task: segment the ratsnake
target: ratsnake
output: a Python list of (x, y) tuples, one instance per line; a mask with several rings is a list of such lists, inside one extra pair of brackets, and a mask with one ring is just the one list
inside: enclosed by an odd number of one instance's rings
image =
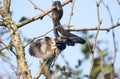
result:
[[(30, 44), (29, 52), (31, 56), (34, 56), (38, 58), (49, 59), (54, 57), (55, 59), (57, 55), (58, 56), (59, 53), (66, 48), (66, 45), (70, 46), (74, 46), (75, 42), (76, 43), (84, 44), (86, 41), (80, 37), (78, 37), (78, 36), (71, 33), (65, 30), (62, 26), (60, 22), (61, 19), (63, 15), (63, 9), (60, 1), (54, 1), (52, 5), (52, 6), (56, 7), (52, 12), (52, 18), (54, 26), (54, 31), (55, 39), (53, 39), (49, 37), (47, 37), (39, 39), (36, 41)], [(62, 35), (59, 35), (60, 34)]]
[[(61, 19), (63, 15), (63, 9), (60, 1), (54, 1), (56, 2), (52, 2), (54, 3), (51, 5), (56, 7), (52, 12), (52, 18), (54, 26), (54, 31), (55, 39), (53, 39), (50, 37), (46, 37), (39, 39), (34, 42), (30, 43), (29, 54), (32, 56), (39, 58), (43, 58), (45, 60), (41, 65), (41, 69), (42, 67), (41, 73), (45, 74), (46, 76), (47, 74), (49, 69), (52, 64), (54, 64), (55, 60), (57, 57), (61, 52), (63, 50), (66, 48), (66, 45), (70, 46), (74, 46), (75, 43), (84, 44), (86, 41), (80, 37), (77, 36), (65, 30), (62, 26), (60, 22)], [(62, 35), (59, 35), (60, 34)]]
[[(77, 43), (84, 44), (86, 41), (80, 37), (78, 37), (78, 36), (71, 33), (65, 30), (62, 26), (60, 22), (61, 19), (63, 15), (63, 9), (60, 1), (55, 1), (52, 6), (55, 6), (56, 7), (54, 11), (52, 11), (52, 18), (54, 26), (54, 34), (56, 38), (56, 43), (62, 42), (60, 43), (62, 43), (61, 46), (63, 43), (69, 46), (72, 45), (73, 47), (75, 43)], [(60, 32), (61, 36), (59, 34)]]

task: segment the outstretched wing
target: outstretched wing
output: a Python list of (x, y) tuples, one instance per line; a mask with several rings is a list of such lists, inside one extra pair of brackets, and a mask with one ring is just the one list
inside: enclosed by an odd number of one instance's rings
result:
[(40, 39), (35, 42), (31, 43), (30, 45), (29, 52), (31, 56), (34, 56), (38, 58), (42, 58), (47, 59), (51, 58), (54, 54), (59, 53), (59, 51), (57, 51), (58, 49), (54, 40), (55, 39), (53, 39), (49, 37), (45, 37), (45, 38)]

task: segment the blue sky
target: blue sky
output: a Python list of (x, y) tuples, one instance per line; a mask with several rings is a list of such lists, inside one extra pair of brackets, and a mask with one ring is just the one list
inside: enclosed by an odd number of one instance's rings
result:
[[(96, 2), (98, 0), (76, 0), (75, 3), (73, 16), (71, 21), (71, 25), (75, 26), (72, 28), (92, 28), (97, 26), (98, 25), (97, 20)], [(44, 20), (38, 20), (29, 24), (26, 25), (19, 29), (19, 30), (23, 32), (21, 33), (25, 36), (29, 38), (33, 38), (33, 37), (41, 35), (45, 33), (53, 28), (53, 24), (51, 18), (50, 18), (47, 16), (46, 16), (42, 19)], [(33, 6), (29, 1), (30, 0), (11, 0), (11, 10), (13, 14), (12, 16), (14, 20), (18, 23), (21, 17), (24, 16), (30, 18), (28, 17), (32, 17), (41, 13), (39, 10), (35, 10)], [(73, 47), (67, 47), (62, 53), (65, 57), (70, 63), (70, 66), (74, 67), (77, 63), (77, 59), (82, 59), (83, 57), (82, 53), (80, 53), (81, 45), (77, 45)], [(112, 35), (111, 31), (109, 32), (103, 31), (99, 33), (98, 39), (106, 41), (107, 43), (101, 45), (100, 47), (101, 49), (108, 48), (111, 55), (115, 55), (113, 53), (113, 48)], [(111, 11), (113, 18), (113, 22), (116, 23), (118, 19), (119, 17), (120, 19), (119, 13), (120, 15), (120, 5), (118, 5), (116, 0), (104, 0), (104, 1), (109, 7)], [(29, 65), (30, 64), (31, 64), (30, 68), (33, 75), (33, 77), (36, 73), (39, 67), (39, 59), (34, 58), (28, 55), (27, 46), (26, 51), (26, 57)], [(110, 19), (109, 15), (106, 9), (103, 5), (101, 5), (100, 10), (100, 14), (102, 21), (102, 27), (109, 27), (111, 26)], [(118, 50), (117, 55), (117, 59), (115, 65), (116, 70), (119, 69), (120, 69), (120, 63), (119, 65), (120, 55), (120, 44), (120, 35), (119, 33), (120, 27), (116, 27), (118, 28), (115, 28), (116, 40), (118, 42), (116, 42)], [(35, 4), (39, 6), (41, 9), (46, 10), (50, 7), (51, 7), (52, 1), (53, 0), (32, 0)], [(70, 5), (72, 4), (67, 4), (69, 5), (64, 6), (64, 14), (62, 20), (61, 18), (61, 22), (64, 26), (67, 23), (69, 15), (70, 9)], [(90, 59), (90, 60), (83, 63), (83, 64), (80, 68), (80, 69), (84, 69), (84, 72), (85, 74), (89, 73), (89, 69), (91, 58)], [(56, 62), (57, 63), (61, 63), (61, 65), (66, 65), (60, 55)], [(89, 31), (90, 34), (96, 34), (96, 31)], [(53, 32), (52, 32), (47, 35), (48, 36), (53, 37)], [(77, 34), (80, 36), (81, 35), (76, 32), (74, 33)], [(86, 67), (87, 65), (87, 68), (83, 68)], [(15, 58), (14, 55), (13, 57)], [(62, 1), (64, 0), (60, 0)], [(37, 66), (36, 64), (37, 62)]]

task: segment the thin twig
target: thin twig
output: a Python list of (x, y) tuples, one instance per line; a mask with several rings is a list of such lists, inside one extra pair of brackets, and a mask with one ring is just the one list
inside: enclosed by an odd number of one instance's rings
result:
[(70, 14), (68, 19), (67, 28), (70, 29), (70, 23), (72, 18), (73, 12), (75, 1), (76, 0), (72, 0), (71, 11), (70, 9)]
[(88, 42), (86, 42), (87, 45), (90, 52), (92, 52), (92, 48), (91, 50), (89, 39), (87, 35), (86, 39), (87, 37)]
[(70, 67), (69, 63), (65, 58), (65, 57), (61, 52), (61, 56), (64, 61), (68, 67)]
[(5, 49), (9, 49), (11, 46), (11, 45), (7, 45), (9, 46), (6, 46), (2, 48), (0, 48), (0, 52), (1, 51)]
[[(114, 47), (114, 59), (113, 63), (115, 63), (116, 54), (117, 50), (115, 40), (114, 27), (112, 30), (113, 41)], [(112, 15), (108, 6), (102, 1), (102, 2), (106, 8), (108, 12), (110, 17), (111, 25), (114, 26), (113, 21)], [(117, 22), (117, 24), (118, 24), (118, 23)]]
[[(65, 30), (72, 31), (94, 31), (98, 30), (98, 27), (93, 27), (95, 28), (73, 28), (67, 29)], [(108, 32), (113, 29), (120, 26), (120, 23), (117, 23), (112, 26), (107, 28), (99, 28), (100, 31), (107, 31)]]
[[(20, 71), (18, 67), (14, 65), (4, 57), (2, 56), (1, 55), (1, 59), (8, 64), (9, 64), (16, 75), (17, 79), (20, 79), (20, 76), (18, 76), (18, 73), (20, 73)], [(15, 71), (15, 69), (16, 69), (16, 70)], [(11, 74), (11, 76), (12, 76), (12, 75)]]
[(8, 50), (10, 46), (11, 48), (11, 45), (9, 45), (9, 47), (3, 42), (1, 43), (6, 47), (1, 48), (0, 50), (7, 49), (10, 54), (10, 51)]
[(47, 61), (43, 62), (41, 67), (40, 68), (38, 72), (34, 78), (34, 79), (38, 79), (41, 75), (45, 66), (46, 66)]
[(9, 12), (11, 3), (11, 0), (4, 0), (4, 5), (5, 9)]
[(59, 27), (59, 26), (56, 27), (43, 34), (39, 36), (34, 37), (34, 38), (27, 43), (24, 47), (25, 47), (35, 40), (35, 39), (46, 36), (47, 34), (51, 32), (55, 29)]
[(5, 26), (3, 20), (0, 20), (0, 26)]
[(99, 61), (101, 70), (102, 76), (103, 79), (104, 79), (104, 75), (105, 71), (104, 73), (103, 62), (103, 58), (101, 50), (98, 46), (96, 46), (100, 57), (100, 63)]
[[(39, 11), (44, 12), (44, 10), (43, 10), (36, 5), (36, 4), (31, 1), (33, 0), (29, 0), (30, 2), (34, 7), (36, 9), (41, 10)], [(52, 18), (52, 16), (48, 14), (49, 17)]]
[(102, 0), (99, 0), (99, 3), (97, 3), (97, 9), (98, 21), (98, 26), (96, 35), (94, 39), (94, 43), (92, 51), (94, 52), (96, 47), (96, 42), (100, 29), (101, 25), (100, 14), (99, 10), (100, 6), (100, 4)]
[[(113, 79), (114, 75), (114, 66), (116, 59), (116, 54), (117, 50), (115, 40), (115, 36), (114, 29), (112, 29), (113, 42), (114, 48), (114, 57), (112, 66), (113, 68), (111, 75), (111, 79)], [(104, 5), (108, 12), (110, 17), (111, 24), (113, 27), (113, 18), (110, 10), (108, 6), (102, 1), (103, 5)]]
[(101, 25), (100, 14), (99, 10), (100, 6), (100, 4), (102, 0), (99, 0), (99, 1), (96, 6), (97, 6), (97, 10), (98, 20), (98, 29), (96, 35), (94, 39), (94, 42), (92, 50), (92, 60), (90, 70), (88, 77), (88, 79), (90, 79), (92, 70), (94, 63), (94, 54), (96, 46), (96, 41), (100, 30), (99, 30)]
[[(18, 24), (17, 23), (17, 28), (19, 28), (34, 21), (44, 17), (44, 16), (48, 14), (56, 8), (52, 6), (52, 7), (44, 11), (44, 12), (40, 14), (27, 19), (26, 20), (21, 22)], [(72, 1), (70, 0), (66, 0), (62, 3), (62, 7), (63, 6), (69, 3), (70, 2)]]
[[(4, 50), (4, 49), (7, 49), (10, 54), (10, 51), (16, 56), (16, 53), (11, 49), (12, 48), (12, 44), (11, 44), (7, 46), (4, 42), (1, 43), (5, 46), (2, 48), (0, 50)], [(9, 51), (9, 50), (11, 50)]]

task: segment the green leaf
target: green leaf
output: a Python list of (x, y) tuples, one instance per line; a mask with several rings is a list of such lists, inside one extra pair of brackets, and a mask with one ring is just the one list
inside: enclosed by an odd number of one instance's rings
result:
[(79, 58), (78, 63), (75, 67), (77, 68), (81, 66), (82, 62)]
[(94, 59), (94, 63), (92, 71), (91, 79), (97, 79), (98, 76), (101, 71), (99, 63), (100, 62), (100, 58), (99, 57)]
[(78, 75), (82, 74), (82, 71), (84, 70), (78, 70), (77, 72), (77, 70), (72, 73), (77, 76)]
[(106, 74), (110, 74), (112, 71), (112, 66), (110, 65), (105, 65), (104, 68), (104, 72), (105, 76)]
[(107, 53), (107, 49), (106, 49), (102, 51), (101, 52), (103, 57), (105, 57), (106, 56), (108, 52)]
[[(85, 59), (88, 59), (90, 55), (90, 51), (89, 48), (90, 48), (91, 50), (92, 46), (89, 42), (87, 43), (83, 45), (82, 46), (82, 51), (85, 57)], [(89, 44), (90, 47), (88, 47), (88, 45), (86, 44)]]

